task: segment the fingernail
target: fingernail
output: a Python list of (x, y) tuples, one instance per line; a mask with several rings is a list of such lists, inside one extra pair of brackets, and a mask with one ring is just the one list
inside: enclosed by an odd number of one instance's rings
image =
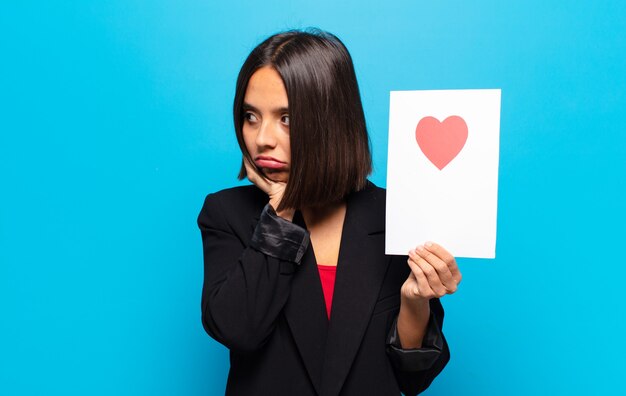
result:
[(430, 242), (426, 242), (425, 245), (427, 247), (431, 247), (432, 246), (432, 242), (428, 241)]
[(418, 245), (420, 246), (417, 246), (416, 250), (420, 252), (424, 251), (424, 247), (422, 245)]
[(414, 287), (413, 289), (413, 293), (417, 295), (418, 293), (419, 295), (419, 292), (418, 287)]

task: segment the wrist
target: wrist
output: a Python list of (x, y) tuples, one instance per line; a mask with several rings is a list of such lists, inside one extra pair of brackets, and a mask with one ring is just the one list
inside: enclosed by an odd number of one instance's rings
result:
[(405, 349), (413, 349), (422, 347), (422, 343), (426, 330), (430, 315), (430, 307), (427, 299), (420, 299), (420, 301), (408, 301), (408, 299), (402, 299), (397, 321), (397, 327), (400, 344)]
[(278, 216), (286, 220), (291, 221), (292, 221), (295, 213), (295, 209), (289, 208), (288, 208), (278, 211), (275, 209), (278, 207), (278, 203), (272, 202), (272, 200), (271, 199), (269, 203), (272, 208), (276, 214)]
[(409, 314), (413, 317), (418, 318), (428, 317), (430, 314), (430, 306), (429, 299), (424, 298), (420, 297), (407, 297), (403, 295), (401, 298), (401, 311), (404, 311)]

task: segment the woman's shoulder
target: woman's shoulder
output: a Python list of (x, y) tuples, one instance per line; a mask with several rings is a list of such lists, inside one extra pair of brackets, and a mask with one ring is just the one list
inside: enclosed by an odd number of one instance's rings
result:
[(374, 224), (379, 224), (373, 228), (380, 227), (384, 228), (386, 201), (386, 189), (376, 186), (375, 184), (368, 180), (364, 188), (351, 194), (347, 199), (347, 203), (353, 213), (360, 217), (367, 218)]
[(200, 213), (200, 218), (214, 214), (221, 216), (245, 218), (251, 216), (258, 215), (268, 201), (267, 194), (254, 185), (247, 185), (228, 188), (211, 193), (206, 196)]
[(366, 188), (367, 190), (368, 188), (373, 191), (377, 194), (384, 196), (386, 192), (386, 189), (378, 186), (368, 179), (367, 181)]
[(386, 189), (378, 186), (369, 180), (367, 180), (365, 187), (361, 190), (355, 193), (354, 194), (356, 199), (362, 199), (375, 202), (384, 205), (386, 198)]
[(217, 191), (208, 194), (205, 199), (214, 200), (258, 200), (267, 196), (264, 192), (254, 185), (242, 185), (244, 186), (239, 186), (227, 188)]

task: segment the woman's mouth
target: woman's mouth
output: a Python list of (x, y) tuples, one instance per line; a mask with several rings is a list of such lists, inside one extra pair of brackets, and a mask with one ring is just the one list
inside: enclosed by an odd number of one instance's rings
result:
[(255, 163), (259, 168), (278, 169), (283, 169), (287, 167), (287, 164), (272, 157), (264, 156), (259, 156), (255, 158)]

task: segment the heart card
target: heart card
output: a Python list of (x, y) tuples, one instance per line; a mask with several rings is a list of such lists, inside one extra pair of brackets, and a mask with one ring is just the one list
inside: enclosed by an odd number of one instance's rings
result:
[(407, 255), (408, 251), (425, 242), (432, 241), (441, 245), (457, 257), (495, 258), (498, 178), (500, 114), (501, 91), (497, 89), (477, 90), (391, 91), (390, 98), (386, 225), (386, 254)]

